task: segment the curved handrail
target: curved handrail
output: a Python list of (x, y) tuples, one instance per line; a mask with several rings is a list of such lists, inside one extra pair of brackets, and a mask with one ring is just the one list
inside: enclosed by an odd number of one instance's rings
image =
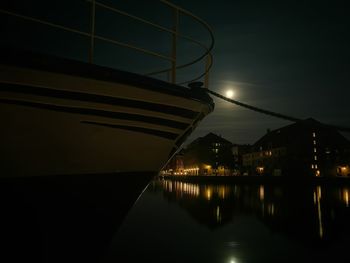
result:
[[(27, 20), (81, 35), (91, 38), (90, 40), (89, 62), (93, 63), (95, 44), (95, 39), (127, 48), (171, 62), (171, 67), (146, 74), (150, 76), (165, 73), (172, 73), (172, 77), (171, 81), (176, 84), (176, 76), (177, 70), (189, 67), (197, 63), (206, 58), (205, 69), (201, 74), (194, 78), (178, 84), (180, 85), (195, 81), (205, 77), (205, 86), (207, 86), (209, 70), (212, 66), (212, 56), (211, 51), (214, 45), (214, 38), (212, 30), (208, 24), (197, 16), (186, 10), (166, 0), (158, 0), (172, 9), (174, 13), (174, 28), (171, 29), (145, 19), (131, 14), (111, 6), (107, 5), (96, 0), (85, 0), (91, 4), (91, 25), (90, 32), (86, 32), (57, 24), (6, 10), (0, 9), (0, 13), (13, 16)], [(157, 52), (132, 45), (131, 44), (114, 39), (101, 36), (95, 33), (95, 27), (96, 7), (103, 8), (119, 14), (162, 31), (171, 34), (173, 38), (172, 45), (172, 54), (168, 56)], [(180, 34), (178, 28), (179, 16), (180, 14), (188, 16), (203, 26), (209, 34), (210, 38), (210, 43), (209, 47), (197, 40), (187, 35)], [(180, 65), (177, 65), (177, 39), (182, 39), (191, 42), (204, 50), (202, 54), (196, 58), (190, 61)]]
[(215, 41), (212, 29), (210, 27), (206, 22), (197, 16), (186, 10), (166, 0), (160, 0), (160, 1), (169, 6), (176, 9), (184, 14), (191, 17), (201, 24), (206, 28), (210, 35), (210, 45), (208, 48), (203, 44), (187, 36), (180, 34), (176, 34), (180, 37), (188, 40), (198, 44), (206, 49), (206, 52), (199, 57), (193, 61), (186, 63), (176, 67), (178, 69), (184, 68), (188, 66), (190, 66), (198, 62), (204, 58), (208, 56), (210, 57), (209, 61), (209, 65), (206, 65), (206, 69), (204, 73), (192, 80), (181, 83), (182, 84), (183, 84), (198, 80), (204, 76), (209, 73), (210, 68), (212, 67), (212, 63), (213, 59), (212, 54), (210, 53), (214, 46)]

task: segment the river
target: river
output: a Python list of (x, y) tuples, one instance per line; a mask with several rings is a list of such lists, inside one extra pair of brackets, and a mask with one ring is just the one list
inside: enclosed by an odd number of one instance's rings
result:
[(350, 186), (313, 185), (300, 183), (282, 184), (228, 184), (188, 183), (165, 179), (152, 181), (127, 216), (106, 252), (105, 261), (142, 262), (209, 262), (232, 263), (265, 262), (350, 262), (350, 257), (348, 251), (350, 243)]

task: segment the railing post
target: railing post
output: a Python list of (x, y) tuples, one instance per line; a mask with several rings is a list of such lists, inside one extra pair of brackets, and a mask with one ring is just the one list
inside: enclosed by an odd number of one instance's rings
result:
[(172, 39), (172, 55), (171, 78), (171, 82), (175, 84), (176, 82), (176, 72), (177, 48), (177, 38), (179, 23), (179, 10), (175, 8), (174, 9), (174, 24), (173, 31), (174, 31)]
[(204, 86), (204, 88), (208, 88), (209, 84), (209, 66), (210, 66), (212, 62), (211, 61), (211, 57), (209, 53), (206, 57), (205, 70)]
[(91, 33), (90, 42), (89, 60), (89, 63), (93, 63), (94, 53), (94, 49), (95, 31), (95, 9), (96, 5), (95, 4), (95, 0), (91, 0), (91, 17), (90, 22), (91, 20), (91, 26), (90, 35)]

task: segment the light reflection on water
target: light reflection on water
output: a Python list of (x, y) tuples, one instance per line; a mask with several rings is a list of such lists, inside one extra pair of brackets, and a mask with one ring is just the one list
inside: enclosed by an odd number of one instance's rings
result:
[(135, 255), (144, 261), (161, 262), (226, 262), (242, 263), (247, 262), (303, 262), (307, 260), (313, 262), (349, 262), (347, 251), (350, 244), (350, 229), (349, 186), (303, 185), (294, 183), (290, 185), (264, 184), (234, 184), (230, 185), (198, 184), (166, 180), (159, 180), (151, 183), (147, 190), (132, 210), (115, 238), (107, 255), (108, 259), (127, 257), (131, 263), (136, 260)]

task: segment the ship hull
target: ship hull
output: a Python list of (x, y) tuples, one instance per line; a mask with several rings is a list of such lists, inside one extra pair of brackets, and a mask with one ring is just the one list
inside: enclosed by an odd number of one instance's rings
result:
[(0, 259), (12, 258), (12, 261), (59, 262), (67, 261), (86, 262), (100, 262), (112, 238), (130, 209), (150, 181), (177, 151), (203, 117), (213, 110), (212, 100), (203, 92), (189, 89), (133, 74), (99, 67), (94, 65), (38, 55), (10, 51), (0, 58), (0, 116), (2, 123), (0, 131), (1, 144), (0, 153), (1, 174), (0, 179), (0, 192), (2, 212), (1, 227), (1, 242), (6, 245)]
[(46, 176), (7, 178), (0, 178), (0, 191), (2, 214), (0, 221), (2, 252), (0, 258), (1, 262), (21, 262), (25, 261), (38, 262), (103, 262), (105, 253), (108, 249), (113, 237), (122, 223), (133, 204), (140, 196), (154, 174), (152, 173), (143, 172), (138, 173), (112, 174), (55, 176)]
[(3, 123), (0, 135), (3, 140), (0, 154), (2, 170), (1, 177), (16, 177), (52, 175), (147, 172), (158, 172), (179, 148), (188, 135), (192, 132), (200, 120), (212, 110), (212, 101), (199, 92), (133, 74), (117, 71), (103, 71), (102, 67), (59, 59), (48, 58), (34, 59), (30, 54), (24, 61), (21, 54), (21, 63), (7, 59), (0, 64), (0, 117)]

